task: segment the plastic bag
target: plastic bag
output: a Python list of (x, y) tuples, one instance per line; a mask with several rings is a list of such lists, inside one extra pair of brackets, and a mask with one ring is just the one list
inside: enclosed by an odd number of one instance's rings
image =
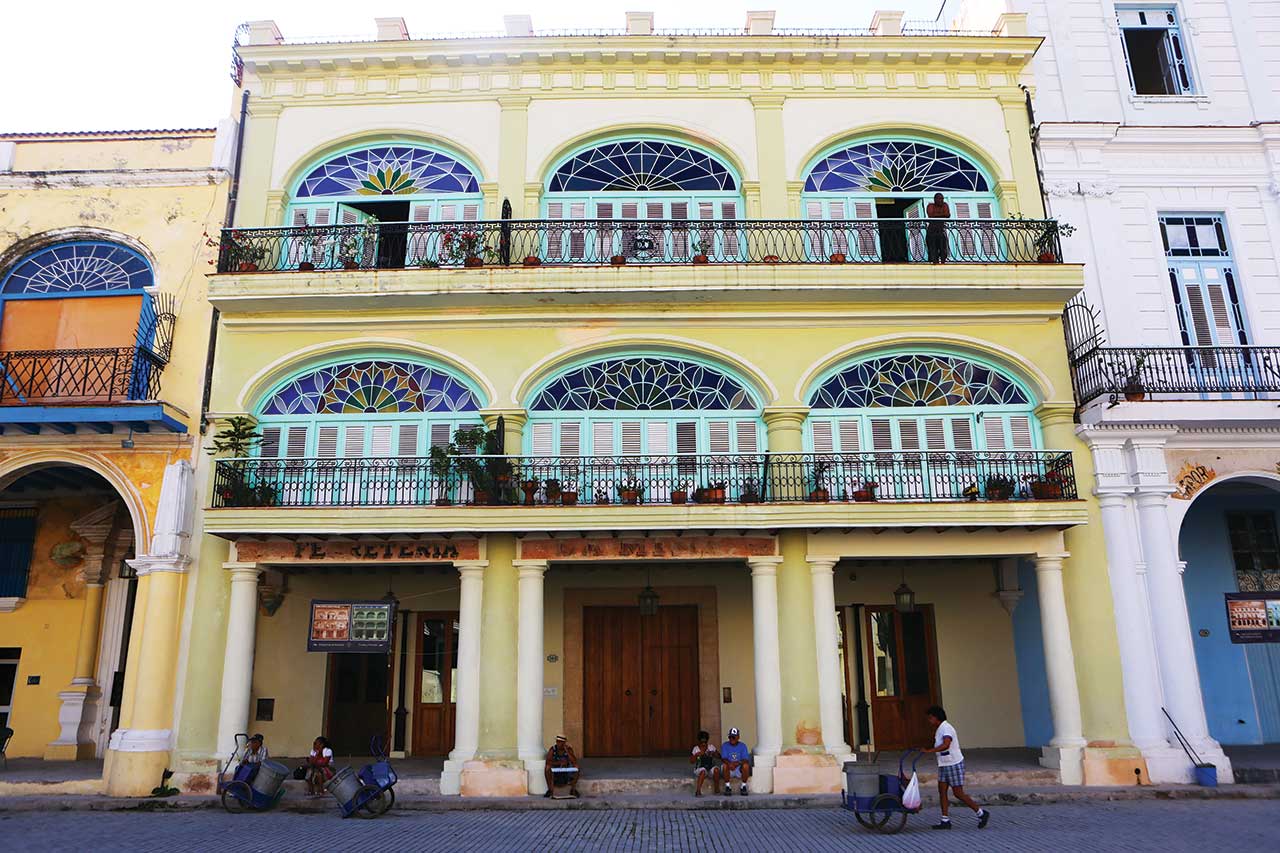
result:
[(913, 810), (920, 808), (922, 802), (921, 797), (919, 783), (917, 774), (913, 771), (911, 778), (903, 794), (902, 799), (903, 806), (907, 809)]

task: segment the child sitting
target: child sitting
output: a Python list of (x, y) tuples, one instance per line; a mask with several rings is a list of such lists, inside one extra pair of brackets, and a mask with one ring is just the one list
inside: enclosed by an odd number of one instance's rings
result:
[(335, 773), (333, 766), (333, 752), (329, 742), (324, 736), (319, 736), (314, 740), (312, 749), (307, 759), (309, 771), (307, 778), (308, 791), (310, 796), (323, 796), (325, 784), (334, 777)]
[(703, 784), (714, 768), (718, 754), (715, 746), (709, 744), (709, 733), (701, 730), (698, 734), (698, 742), (693, 748), (689, 763), (694, 764), (695, 790), (695, 796), (701, 797)]

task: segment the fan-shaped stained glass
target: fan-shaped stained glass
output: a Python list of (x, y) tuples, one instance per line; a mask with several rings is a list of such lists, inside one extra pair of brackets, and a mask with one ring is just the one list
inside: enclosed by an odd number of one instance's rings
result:
[(737, 187), (735, 179), (727, 167), (711, 155), (679, 144), (657, 140), (628, 140), (603, 144), (578, 153), (558, 168), (552, 176), (548, 187), (551, 192), (650, 192), (673, 191), (735, 191)]
[(478, 410), (479, 405), (472, 390), (453, 376), (429, 366), (399, 361), (371, 359), (326, 366), (295, 378), (278, 390), (268, 401), (262, 411), (263, 415), (339, 414), (378, 414), (420, 412), (457, 412)]
[(6, 293), (62, 294), (82, 292), (139, 290), (154, 285), (152, 267), (140, 254), (124, 246), (110, 242), (76, 241), (51, 245), (26, 256), (6, 276), (1, 290)]
[(753, 396), (739, 381), (716, 369), (680, 359), (660, 357), (624, 357), (604, 360), (579, 367), (557, 377), (538, 394), (530, 408), (541, 411), (747, 410), (758, 408)]
[(806, 180), (805, 192), (907, 192), (960, 191), (987, 192), (991, 189), (981, 170), (970, 160), (956, 153), (925, 143), (902, 141), (877, 141), (854, 145), (831, 154), (812, 167)]
[(413, 195), (478, 192), (478, 181), (470, 169), (454, 158), (433, 149), (404, 145), (387, 145), (367, 148), (341, 154), (315, 167), (300, 182), (295, 198), (353, 196)]
[(992, 368), (959, 357), (925, 354), (906, 354), (875, 358), (852, 365), (836, 373), (820, 385), (810, 396), (809, 405), (816, 409), (841, 409), (1029, 404), (1027, 393), (1011, 379)]

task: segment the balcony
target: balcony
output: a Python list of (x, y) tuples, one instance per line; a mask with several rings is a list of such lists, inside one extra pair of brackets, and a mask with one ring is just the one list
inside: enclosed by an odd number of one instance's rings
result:
[(560, 457), (472, 456), (437, 459), (413, 457), (363, 458), (230, 459), (216, 462), (212, 505), (213, 509), (260, 508), (406, 507), (467, 508), (508, 507), (535, 513), (549, 508), (655, 506), (683, 508), (790, 504), (814, 507), (839, 504), (841, 517), (859, 512), (848, 504), (977, 503), (996, 505), (1075, 500), (1078, 496), (1071, 453), (1062, 451), (924, 451), (833, 454), (745, 454), (658, 456)]
[(1280, 348), (1252, 346), (1208, 347), (1118, 347), (1102, 346), (1085, 350), (1071, 359), (1072, 378), (1077, 405), (1082, 408), (1094, 400), (1106, 398), (1111, 407), (1122, 401), (1267, 400), (1280, 393)]
[(146, 347), (132, 347), (0, 352), (0, 428), (11, 427), (36, 435), (46, 426), (58, 432), (73, 433), (82, 427), (95, 432), (111, 432), (118, 427), (144, 432), (153, 426), (173, 432), (186, 431), (169, 406), (158, 402), (161, 375), (167, 361)]
[(505, 220), (458, 223), (381, 223), (291, 228), (237, 228), (223, 231), (217, 266), (218, 273), (299, 272), (342, 270), (427, 270), (490, 267), (536, 268), (573, 266), (919, 264), (1013, 264), (1062, 262), (1058, 223), (1052, 220), (959, 220), (881, 219), (877, 220)]

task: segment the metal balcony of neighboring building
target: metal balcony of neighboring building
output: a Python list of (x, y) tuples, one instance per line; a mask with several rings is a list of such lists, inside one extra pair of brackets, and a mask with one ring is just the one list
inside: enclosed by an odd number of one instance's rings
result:
[(995, 264), (1062, 263), (1059, 227), (1055, 220), (939, 220), (903, 219), (844, 220), (507, 220), (466, 222), (392, 223), (298, 227), (226, 229), (222, 235), (217, 267), (219, 273), (367, 270), (426, 270), (477, 267), (536, 267), (656, 265), (887, 264)]
[(11, 429), (35, 435), (46, 429), (68, 434), (83, 430), (109, 434), (116, 430), (186, 432), (177, 410), (158, 400), (161, 375), (168, 359), (143, 346), (124, 347), (0, 352), (0, 431)]

